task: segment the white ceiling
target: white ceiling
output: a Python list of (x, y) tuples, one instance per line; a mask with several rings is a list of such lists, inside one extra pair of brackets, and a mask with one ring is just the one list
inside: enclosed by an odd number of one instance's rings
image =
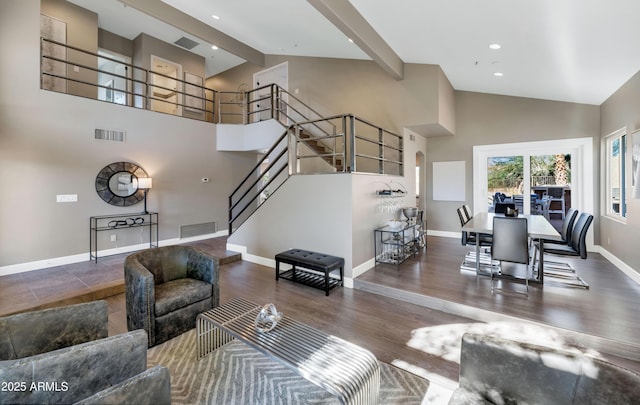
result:
[[(405, 63), (423, 63), (440, 65), (455, 89), (460, 90), (574, 102), (599, 105), (640, 69), (640, 50), (637, 44), (640, 37), (640, 0), (405, 0), (391, 2), (387, 0), (349, 0), (353, 5)], [(305, 0), (162, 0), (168, 4), (266, 54), (274, 54), (364, 59), (370, 59)], [(143, 32), (171, 43), (184, 35), (198, 42), (202, 41), (143, 14), (115, 0), (69, 0), (99, 14), (99, 25), (103, 28), (131, 39)], [(219, 73), (244, 61), (222, 50), (213, 51), (208, 44), (202, 44), (191, 50), (206, 57), (208, 75)], [(490, 43), (500, 43), (502, 48), (496, 51), (488, 48)], [(496, 71), (503, 72), (503, 77), (494, 77)], [(220, 20), (212, 19), (211, 14), (219, 15)]]

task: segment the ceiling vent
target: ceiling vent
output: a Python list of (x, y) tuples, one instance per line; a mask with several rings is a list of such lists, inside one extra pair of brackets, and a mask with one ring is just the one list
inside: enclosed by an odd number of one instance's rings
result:
[(125, 142), (125, 132), (121, 131), (102, 129), (95, 129), (95, 139), (99, 140), (103, 140), (119, 142)]
[(174, 44), (175, 44), (189, 50), (193, 49), (195, 46), (199, 45), (199, 43), (185, 37), (181, 37), (181, 38), (174, 42)]

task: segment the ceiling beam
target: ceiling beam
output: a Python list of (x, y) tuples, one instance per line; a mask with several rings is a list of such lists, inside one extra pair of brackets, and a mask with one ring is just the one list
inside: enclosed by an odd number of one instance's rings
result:
[(239, 41), (179, 10), (159, 0), (118, 0), (123, 3), (183, 31), (211, 44), (216, 46), (247, 61), (260, 66), (265, 66), (265, 55), (261, 52)]
[(404, 63), (400, 58), (355, 8), (348, 0), (307, 0), (311, 5), (328, 19), (333, 24), (365, 52), (370, 57), (388, 73), (397, 80), (402, 80), (404, 75)]

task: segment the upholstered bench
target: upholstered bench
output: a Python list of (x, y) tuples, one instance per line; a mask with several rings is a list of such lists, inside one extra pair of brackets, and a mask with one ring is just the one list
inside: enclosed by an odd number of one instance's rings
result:
[[(339, 285), (343, 285), (343, 279), (344, 259), (339, 257), (301, 249), (292, 249), (275, 255), (276, 265), (276, 280), (282, 278), (324, 290), (327, 297), (331, 288)], [(292, 269), (280, 272), (280, 263), (284, 263), (292, 265)], [(330, 273), (339, 269), (339, 278), (331, 277)]]

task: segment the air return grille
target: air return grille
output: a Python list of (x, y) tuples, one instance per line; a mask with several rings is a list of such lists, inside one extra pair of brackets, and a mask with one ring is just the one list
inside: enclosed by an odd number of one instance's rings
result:
[(182, 225), (180, 228), (180, 238), (185, 238), (216, 233), (217, 231), (217, 222), (209, 222), (205, 223), (186, 225)]
[(195, 46), (199, 45), (199, 43), (185, 37), (181, 37), (181, 38), (174, 42), (174, 44), (175, 44), (189, 50), (193, 49)]
[(125, 142), (125, 132), (121, 131), (102, 129), (95, 129), (95, 139), (112, 141), (119, 142)]

